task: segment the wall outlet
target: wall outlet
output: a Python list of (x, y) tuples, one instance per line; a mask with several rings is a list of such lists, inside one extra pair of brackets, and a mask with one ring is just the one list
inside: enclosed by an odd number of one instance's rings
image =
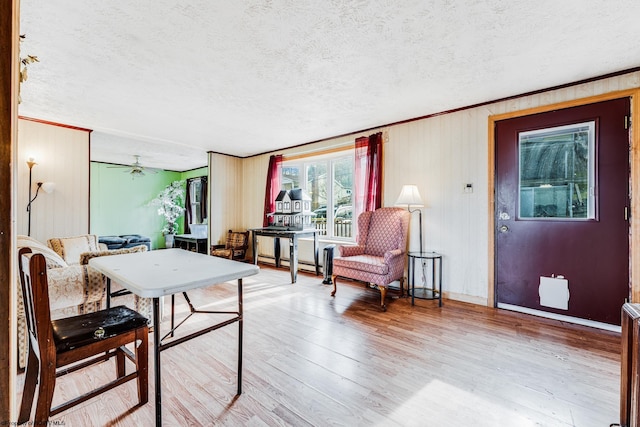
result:
[(466, 183), (464, 187), (464, 192), (467, 193), (473, 193), (473, 184), (471, 183)]

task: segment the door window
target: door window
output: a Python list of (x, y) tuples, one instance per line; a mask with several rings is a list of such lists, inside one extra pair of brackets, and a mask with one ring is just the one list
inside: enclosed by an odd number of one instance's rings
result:
[(582, 220), (595, 218), (595, 121), (523, 132), (519, 132), (519, 219), (566, 219)]

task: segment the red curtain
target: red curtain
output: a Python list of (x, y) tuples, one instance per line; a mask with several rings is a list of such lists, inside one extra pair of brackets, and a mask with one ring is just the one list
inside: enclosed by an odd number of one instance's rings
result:
[(267, 173), (264, 209), (263, 226), (265, 227), (269, 225), (269, 219), (267, 214), (275, 211), (275, 200), (281, 188), (280, 175), (281, 167), (283, 156), (281, 155), (272, 155), (269, 160), (269, 164)]
[(356, 139), (355, 144), (355, 167), (354, 171), (355, 179), (355, 218), (362, 212), (367, 211), (372, 211), (382, 206), (382, 156), (383, 142), (382, 131), (367, 137), (361, 137)]

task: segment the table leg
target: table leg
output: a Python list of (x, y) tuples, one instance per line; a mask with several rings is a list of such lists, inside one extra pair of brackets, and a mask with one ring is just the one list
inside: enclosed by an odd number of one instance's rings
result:
[(408, 274), (409, 278), (408, 291), (410, 288), (411, 296), (411, 304), (415, 306), (415, 259), (410, 257), (409, 273)]
[(296, 284), (297, 279), (298, 261), (297, 257), (298, 247), (298, 240), (296, 235), (294, 235), (289, 239), (290, 251), (290, 262), (291, 282)]
[(253, 242), (253, 261), (254, 265), (257, 265), (258, 257), (258, 237), (255, 231), (252, 232)]
[(175, 318), (175, 294), (171, 294), (171, 317), (170, 321), (171, 335), (169, 336), (173, 337), (174, 336)]
[(238, 320), (239, 327), (238, 358), (237, 389), (237, 393), (239, 396), (242, 392), (242, 362), (243, 356), (242, 352), (243, 338), (243, 294), (242, 283), (243, 281), (241, 277), (238, 281), (238, 308), (239, 322)]
[(274, 237), (274, 250), (275, 262), (276, 268), (280, 268), (281, 263), (280, 256), (280, 238), (278, 237)]
[(161, 391), (160, 353), (160, 318), (159, 314), (160, 310), (159, 303), (159, 297), (153, 297), (153, 327), (154, 349), (154, 364), (155, 410), (156, 426), (162, 426), (162, 414)]
[(319, 260), (319, 255), (318, 250), (319, 252), (318, 243), (318, 234), (319, 233), (315, 232), (313, 233), (314, 237), (314, 256), (315, 266), (316, 276), (320, 275)]
[(432, 266), (431, 264), (432, 270), (432, 282), (431, 280), (432, 288), (432, 296), (435, 297), (436, 287), (436, 283), (435, 279), (436, 275), (436, 264), (435, 259), (431, 259)]
[(109, 309), (111, 304), (111, 280), (108, 276), (106, 279), (106, 308)]
[(438, 265), (439, 283), (439, 307), (443, 306), (442, 305), (442, 257), (438, 258)]

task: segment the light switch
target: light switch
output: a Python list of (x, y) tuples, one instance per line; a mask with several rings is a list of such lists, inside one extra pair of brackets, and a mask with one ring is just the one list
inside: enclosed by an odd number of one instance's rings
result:
[(473, 184), (471, 183), (466, 183), (464, 187), (464, 192), (467, 193), (473, 193)]

